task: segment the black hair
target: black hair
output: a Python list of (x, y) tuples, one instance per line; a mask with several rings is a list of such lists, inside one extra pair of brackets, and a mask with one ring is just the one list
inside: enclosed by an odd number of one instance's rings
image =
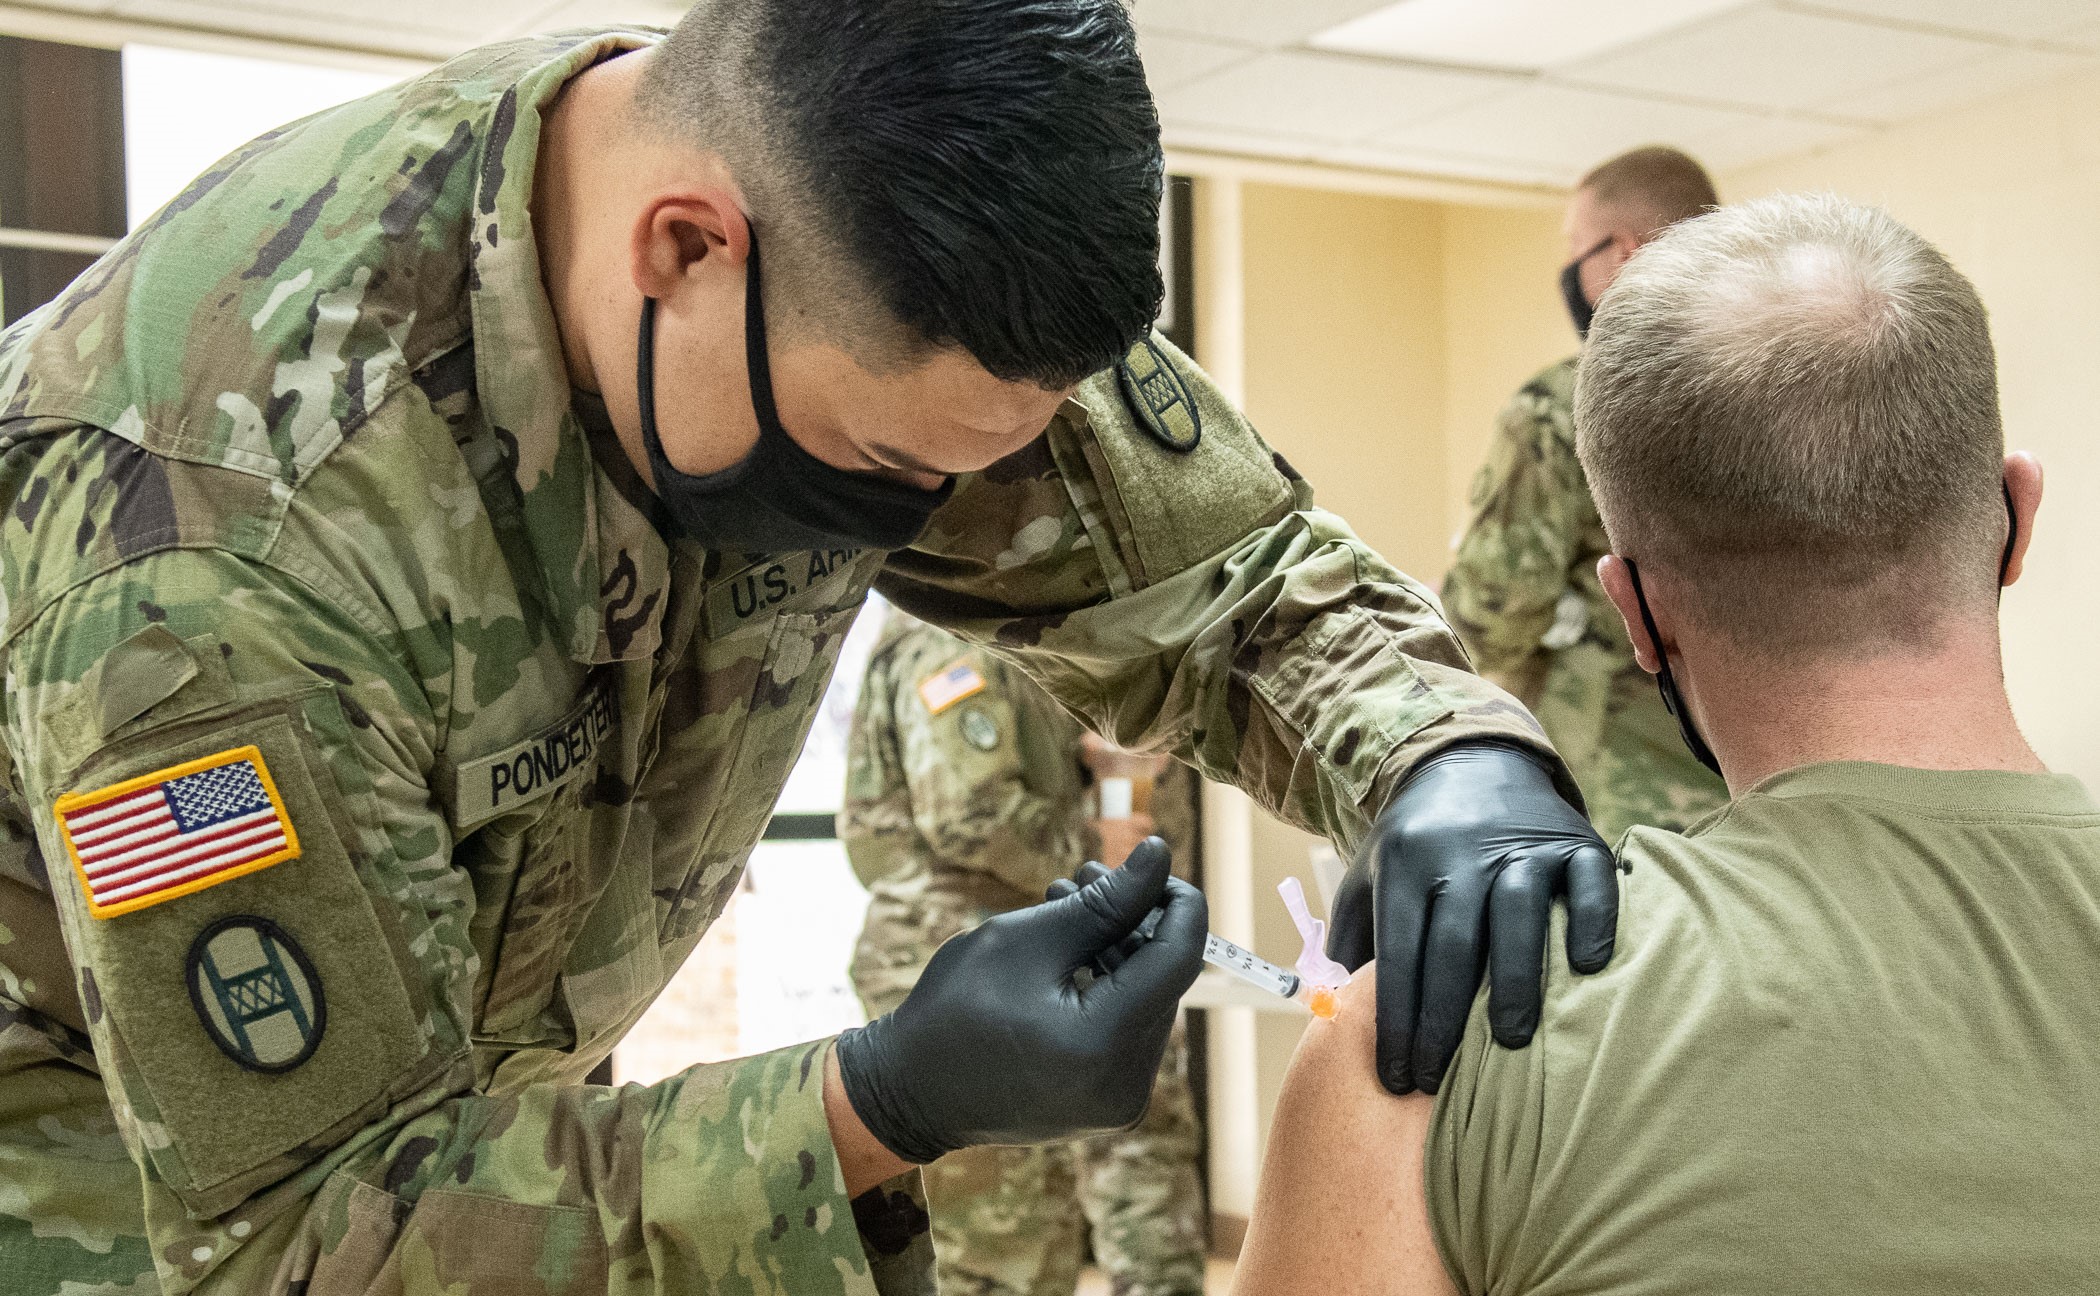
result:
[(873, 299), (922, 346), (960, 345), (997, 378), (1062, 388), (1108, 366), (1146, 333), (1164, 294), (1157, 253), (1163, 169), (1158, 120), (1122, 0), (702, 0), (661, 48), (642, 95), (649, 118), (723, 153), (745, 189), (767, 254), (768, 278), (800, 275), (790, 307), (806, 314), (852, 309), (854, 295)]

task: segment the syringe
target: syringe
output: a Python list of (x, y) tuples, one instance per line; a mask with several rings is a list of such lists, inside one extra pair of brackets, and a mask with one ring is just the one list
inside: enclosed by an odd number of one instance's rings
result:
[[(1244, 980), (1258, 988), (1288, 999), (1298, 995), (1301, 979), (1297, 974), (1261, 958), (1244, 948), (1213, 933), (1206, 933), (1203, 960)], [(1155, 909), (1140, 925), (1137, 933), (1147, 940), (1154, 935), (1164, 911)]]
[(1259, 988), (1289, 999), (1297, 995), (1300, 985), (1300, 976), (1257, 956), (1243, 948), (1214, 934), (1207, 934), (1203, 957), (1207, 963), (1233, 974)]

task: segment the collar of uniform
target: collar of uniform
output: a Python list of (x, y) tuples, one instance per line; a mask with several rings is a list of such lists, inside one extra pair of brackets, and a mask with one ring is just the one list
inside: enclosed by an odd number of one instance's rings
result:
[(662, 591), (669, 580), (669, 549), (644, 514), (624, 499), (596, 466), (583, 428), (571, 409), (571, 391), (553, 308), (544, 289), (531, 210), (543, 115), (569, 81), (608, 56), (657, 43), (662, 33), (622, 27), (569, 34), (551, 58), (525, 69), (498, 102), (481, 157), (472, 250), (471, 301), (481, 405), (511, 451), (528, 536), (548, 607), (574, 659), (592, 664), (652, 655), (661, 641)]
[(1936, 770), (1861, 761), (1836, 761), (1800, 766), (1768, 776), (1744, 795), (1789, 798), (1823, 796), (1875, 799), (1952, 813), (1969, 812), (2089, 816), (2100, 813), (2100, 807), (2080, 780), (2071, 775), (2000, 770)]

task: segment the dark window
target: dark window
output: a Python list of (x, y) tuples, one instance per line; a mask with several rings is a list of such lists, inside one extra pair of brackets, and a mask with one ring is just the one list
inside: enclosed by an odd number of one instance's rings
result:
[[(92, 240), (122, 237), (126, 229), (121, 57), (118, 51), (0, 36), (0, 323), (10, 323), (49, 300), (93, 261)], [(52, 235), (68, 246), (52, 249)]]

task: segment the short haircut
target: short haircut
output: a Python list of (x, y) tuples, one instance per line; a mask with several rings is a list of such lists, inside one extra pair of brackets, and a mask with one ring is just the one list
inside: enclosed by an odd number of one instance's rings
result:
[(723, 155), (742, 189), (765, 256), (768, 311), (784, 328), (815, 327), (863, 360), (907, 361), (933, 347), (960, 346), (996, 377), (1059, 389), (1107, 367), (1145, 334), (1162, 301), (1158, 217), (1164, 173), (1158, 119), (1122, 0), (700, 0), (658, 49), (637, 101), (643, 124)]
[(1828, 196), (1778, 196), (1730, 207), (1675, 226), (1634, 255), (1602, 299), (1580, 363), (1575, 410), (1578, 448), (1616, 553), (1671, 572), (1687, 613), (1744, 647), (1790, 655), (1932, 640), (1952, 615), (1992, 607), (2007, 523), (2002, 494), (2003, 437), (1988, 316), (1972, 284), (1936, 249), (1885, 213)]
[(1635, 236), (1644, 237), (1720, 205), (1714, 181), (1699, 162), (1677, 148), (1653, 144), (1623, 153), (1593, 168), (1581, 180), (1576, 189), (1592, 192), (1599, 204), (1618, 213)]

